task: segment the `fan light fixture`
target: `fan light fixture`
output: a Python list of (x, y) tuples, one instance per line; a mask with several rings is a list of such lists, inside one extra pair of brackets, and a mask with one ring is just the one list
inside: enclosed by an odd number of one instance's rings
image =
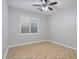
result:
[(42, 10), (47, 11), (48, 9), (47, 5), (46, 7), (42, 7)]

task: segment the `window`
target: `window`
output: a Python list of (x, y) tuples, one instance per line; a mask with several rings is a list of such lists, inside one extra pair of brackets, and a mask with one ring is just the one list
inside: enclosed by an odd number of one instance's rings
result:
[(34, 34), (38, 33), (38, 19), (36, 18), (31, 17), (21, 16), (20, 19), (20, 33), (23, 34)]

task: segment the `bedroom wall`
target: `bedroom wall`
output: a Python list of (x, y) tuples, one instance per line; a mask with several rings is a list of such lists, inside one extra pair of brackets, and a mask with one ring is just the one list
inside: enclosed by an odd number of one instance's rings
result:
[[(77, 10), (76, 6), (73, 6), (73, 7), (60, 11), (52, 14), (48, 16), (44, 16), (39, 14), (31, 13), (33, 12), (25, 11), (20, 9), (9, 7), (9, 31), (8, 29), (9, 33), (9, 37), (8, 44), (11, 45), (22, 43), (26, 43), (32, 41), (48, 40), (47, 39), (49, 40), (58, 42), (69, 46), (77, 48), (75, 47), (77, 47), (76, 42), (77, 44), (77, 36), (76, 38), (77, 34), (76, 36), (77, 32), (77, 28), (76, 25), (77, 27), (76, 23), (77, 19), (76, 20), (77, 17), (76, 8)], [(20, 21), (19, 16), (22, 16), (20, 15), (35, 17), (39, 18), (40, 21), (39, 24), (40, 22), (39, 26), (40, 24), (39, 33), (38, 35), (23, 35), (19, 34), (19, 28), (20, 30), (19, 26), (20, 22), (19, 23), (19, 19)]]
[(3, 56), (5, 55), (7, 47), (8, 47), (8, 7), (7, 0), (2, 0), (2, 59), (4, 59)]
[(76, 6), (69, 8), (65, 10), (63, 10), (54, 14), (53, 14), (50, 16), (49, 17), (48, 21), (49, 19), (48, 23), (50, 24), (48, 26), (49, 30), (48, 28), (49, 34), (49, 39), (52, 41), (54, 41), (65, 44), (66, 45), (77, 48), (77, 10)]
[[(8, 21), (9, 25), (9, 31), (8, 29), (9, 33), (9, 37), (8, 44), (11, 45), (22, 43), (26, 43), (31, 41), (35, 41), (46, 40), (47, 38), (47, 18), (46, 20), (45, 16), (37, 14), (27, 11), (15, 8), (11, 7), (9, 7), (9, 23)], [(20, 16), (24, 16), (35, 17), (39, 19), (39, 34), (33, 35), (21, 35), (19, 31), (20, 31)]]

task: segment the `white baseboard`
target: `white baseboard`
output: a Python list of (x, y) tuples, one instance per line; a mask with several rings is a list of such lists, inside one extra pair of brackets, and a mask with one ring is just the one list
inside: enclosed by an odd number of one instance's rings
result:
[(9, 48), (14, 47), (25, 45), (36, 43), (47, 41), (52, 43), (60, 45), (65, 47), (68, 48), (75, 50), (77, 50), (77, 48), (71, 47), (67, 45), (57, 42), (49, 40), (42, 40), (38, 41), (34, 41), (26, 43), (17, 44), (8, 46), (8, 47), (5, 54), (4, 58), (6, 59), (6, 58)]
[(48, 40), (49, 42), (57, 44), (65, 47), (68, 48), (78, 51), (76, 50), (78, 49), (65, 44), (54, 41)]
[(16, 44), (8, 46), (8, 48), (19, 46), (31, 44), (36, 43), (47, 41), (48, 40), (41, 40), (39, 41), (33, 41), (24, 43)]
[(42, 40), (38, 41), (34, 41), (25, 43), (16, 44), (8, 46), (5, 53), (4, 58), (5, 59), (6, 59), (8, 52), (11, 47), (15, 47), (25, 45), (36, 43), (47, 41), (48, 40)]
[(9, 47), (7, 47), (5, 54), (3, 58), (6, 59), (9, 49)]
[(8, 48), (19, 46), (31, 44), (36, 43), (47, 41), (52, 43), (60, 45), (71, 49), (77, 50), (77, 48), (72, 47), (68, 45), (60, 43), (55, 41), (47, 40), (42, 40), (38, 41), (35, 41), (24, 43), (12, 45), (8, 46)]

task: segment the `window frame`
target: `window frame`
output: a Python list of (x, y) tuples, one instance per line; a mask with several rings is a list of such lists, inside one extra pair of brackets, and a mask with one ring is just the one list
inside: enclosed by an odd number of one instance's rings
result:
[[(20, 30), (20, 35), (35, 35), (39, 34), (39, 19), (35, 17), (30, 17), (24, 16), (20, 16), (20, 22), (19, 21), (20, 25), (20, 28), (19, 26)], [(30, 20), (30, 24), (29, 27), (30, 25), (29, 29), (29, 33), (21, 33), (21, 20), (24, 20), (22, 19), (21, 18), (21, 17), (25, 17), (25, 19), (31, 19), (37, 20), (37, 33), (31, 33), (31, 20)]]

